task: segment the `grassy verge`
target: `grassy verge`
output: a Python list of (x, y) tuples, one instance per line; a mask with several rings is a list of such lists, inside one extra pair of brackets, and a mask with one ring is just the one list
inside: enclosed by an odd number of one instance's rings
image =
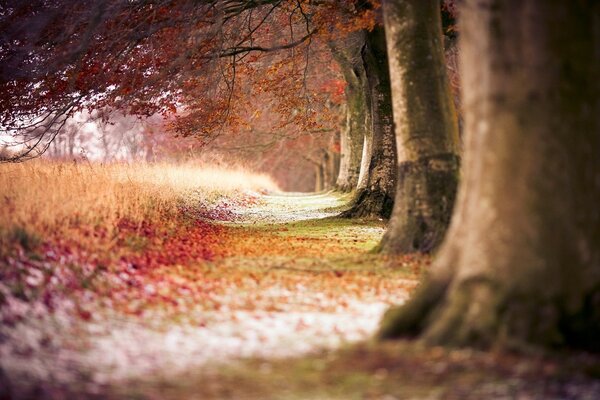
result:
[(147, 306), (171, 304), (182, 295), (185, 280), (175, 288), (170, 283), (174, 267), (211, 261), (223, 256), (226, 251), (219, 243), (226, 229), (207, 222), (208, 217), (232, 218), (228, 204), (244, 204), (255, 200), (247, 193), (276, 189), (276, 185), (265, 176), (229, 170), (218, 170), (187, 165), (123, 164), (80, 164), (39, 160), (21, 164), (5, 164), (0, 166), (1, 207), (0, 214), (0, 317), (4, 323), (13, 323), (23, 318), (28, 307), (18, 306), (38, 304), (51, 311), (60, 303), (74, 303), (73, 310), (84, 319), (92, 318), (100, 303), (132, 313), (138, 313)]
[[(142, 164), (113, 164), (107, 165), (63, 163), (38, 161), (20, 164), (7, 164), (0, 166), (0, 184), (3, 205), (0, 209), (0, 244), (4, 250), (16, 241), (28, 248), (47, 237), (69, 237), (81, 243), (90, 243), (99, 238), (113, 238), (119, 229), (119, 225), (123, 220), (139, 228), (144, 222), (172, 226), (178, 223), (176, 219), (181, 208), (215, 207), (222, 197), (238, 198), (244, 190), (274, 190), (277, 186), (265, 176), (249, 174), (238, 171), (228, 171), (186, 166)], [(102, 235), (89, 235), (94, 230), (101, 231)]]

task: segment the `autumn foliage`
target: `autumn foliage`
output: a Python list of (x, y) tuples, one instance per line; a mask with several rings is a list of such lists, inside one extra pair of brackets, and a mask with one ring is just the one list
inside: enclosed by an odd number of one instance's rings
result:
[(338, 104), (342, 101), (342, 80), (326, 44), (349, 31), (372, 28), (376, 22), (377, 1), (366, 7), (354, 1), (269, 1), (250, 3), (239, 1), (218, 1), (130, 2), (103, 0), (72, 3), (35, 1), (24, 4), (15, 1), (1, 11), (0, 28), (8, 35), (0, 51), (0, 123), (28, 145), (21, 157), (36, 156), (57, 136), (69, 117), (82, 110), (102, 110), (108, 119), (112, 110), (145, 117), (161, 113), (171, 121), (169, 125), (178, 135), (198, 137), (202, 143), (208, 143), (223, 132), (247, 129), (252, 117), (269, 108), (273, 132), (294, 131), (334, 130), (339, 124)]

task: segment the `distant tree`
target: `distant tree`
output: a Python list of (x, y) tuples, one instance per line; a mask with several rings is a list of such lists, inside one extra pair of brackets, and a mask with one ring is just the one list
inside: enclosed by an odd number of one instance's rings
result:
[(46, 154), (52, 158), (57, 159), (63, 159), (72, 160), (81, 156), (85, 156), (87, 151), (86, 142), (88, 142), (90, 138), (89, 133), (83, 131), (79, 123), (75, 120), (70, 120), (64, 127), (61, 135), (51, 143)]
[(358, 188), (361, 166), (361, 161), (363, 157), (363, 147), (366, 137), (370, 135), (370, 128), (371, 112), (367, 94), (368, 88), (362, 53), (365, 43), (366, 29), (361, 29), (346, 34), (329, 43), (334, 59), (340, 66), (345, 82), (345, 105), (344, 109), (345, 119), (340, 135), (341, 157), (340, 173), (336, 182), (337, 188), (345, 193)]
[(600, 5), (597, 1), (511, 0), (466, 0), (461, 4), (459, 17), (463, 103), (466, 128), (464, 170), (451, 227), (427, 279), (407, 304), (388, 313), (379, 332), (379, 337), (416, 336), (431, 344), (490, 346), (526, 348), (532, 346), (568, 346), (600, 351), (600, 215), (598, 204), (600, 197), (600, 56)]
[(395, 138), (392, 126), (393, 121), (385, 36), (381, 18), (381, 10), (378, 2), (357, 2), (356, 10), (359, 14), (369, 16), (362, 19), (363, 25), (356, 24), (348, 34), (330, 44), (334, 57), (341, 67), (342, 73), (346, 81), (346, 104), (347, 120), (345, 129), (342, 133), (342, 162), (338, 186), (341, 190), (356, 189), (356, 193), (349, 210), (341, 214), (345, 217), (364, 217), (389, 218), (392, 208), (395, 186), (396, 164), (396, 153)]
[(365, 41), (362, 50), (362, 57), (366, 80), (369, 111), (369, 116), (359, 179), (356, 196), (350, 209), (344, 212), (341, 216), (350, 217), (364, 217), (389, 218), (392, 210), (394, 195), (396, 187), (396, 146), (393, 123), (392, 103), (386, 43), (384, 28), (380, 23), (364, 34)]

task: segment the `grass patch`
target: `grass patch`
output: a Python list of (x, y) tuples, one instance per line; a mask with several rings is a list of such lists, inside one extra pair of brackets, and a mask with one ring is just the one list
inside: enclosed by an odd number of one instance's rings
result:
[(38, 160), (26, 163), (0, 165), (0, 185), (3, 205), (0, 209), (0, 243), (15, 243), (25, 247), (34, 244), (30, 239), (35, 237), (44, 238), (52, 237), (73, 239), (80, 243), (93, 242), (99, 235), (89, 235), (89, 229), (100, 228), (103, 237), (112, 238), (118, 230), (119, 222), (123, 220), (139, 225), (143, 222), (159, 223), (163, 226), (173, 225), (182, 208), (194, 208), (201, 204), (213, 204), (223, 198), (241, 196), (243, 191), (277, 190), (277, 186), (266, 176), (237, 171), (187, 165), (153, 164), (82, 164)]
[(350, 248), (354, 251), (368, 251), (377, 245), (380, 241), (385, 228), (385, 224), (378, 221), (366, 220), (355, 220), (332, 217), (330, 218), (313, 219), (282, 224), (266, 224), (257, 226), (255, 229), (272, 232), (283, 238), (305, 238), (336, 241), (339, 244)]

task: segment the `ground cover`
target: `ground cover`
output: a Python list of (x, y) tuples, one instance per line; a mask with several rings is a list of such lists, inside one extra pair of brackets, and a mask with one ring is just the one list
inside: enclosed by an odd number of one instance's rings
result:
[(191, 370), (226, 365), (245, 358), (264, 357), (274, 360), (317, 352), (370, 338), (387, 306), (405, 301), (430, 258), (410, 255), (393, 260), (370, 252), (385, 230), (382, 222), (334, 218), (349, 198), (335, 194), (271, 194), (277, 189), (265, 178), (233, 171), (206, 171), (199, 168), (108, 166), (57, 164), (6, 167), (3, 171), (5, 208), (2, 214), (1, 313), (0, 350), (4, 384), (14, 397), (61, 397), (68, 393), (92, 394), (110, 392), (126, 382), (148, 376), (176, 377)]
[(4, 167), (0, 176), (4, 206), (0, 212), (0, 392), (5, 398), (192, 399), (460, 399), (505, 398), (534, 399), (595, 399), (600, 397), (599, 357), (580, 353), (546, 354), (515, 354), (457, 349), (427, 348), (409, 341), (377, 343), (371, 339), (386, 308), (406, 300), (432, 261), (430, 256), (412, 255), (391, 258), (372, 252), (384, 232), (385, 222), (336, 218), (351, 198), (336, 193), (282, 194), (264, 177), (233, 171), (206, 170), (198, 167), (108, 166), (65, 164), (30, 164)]

